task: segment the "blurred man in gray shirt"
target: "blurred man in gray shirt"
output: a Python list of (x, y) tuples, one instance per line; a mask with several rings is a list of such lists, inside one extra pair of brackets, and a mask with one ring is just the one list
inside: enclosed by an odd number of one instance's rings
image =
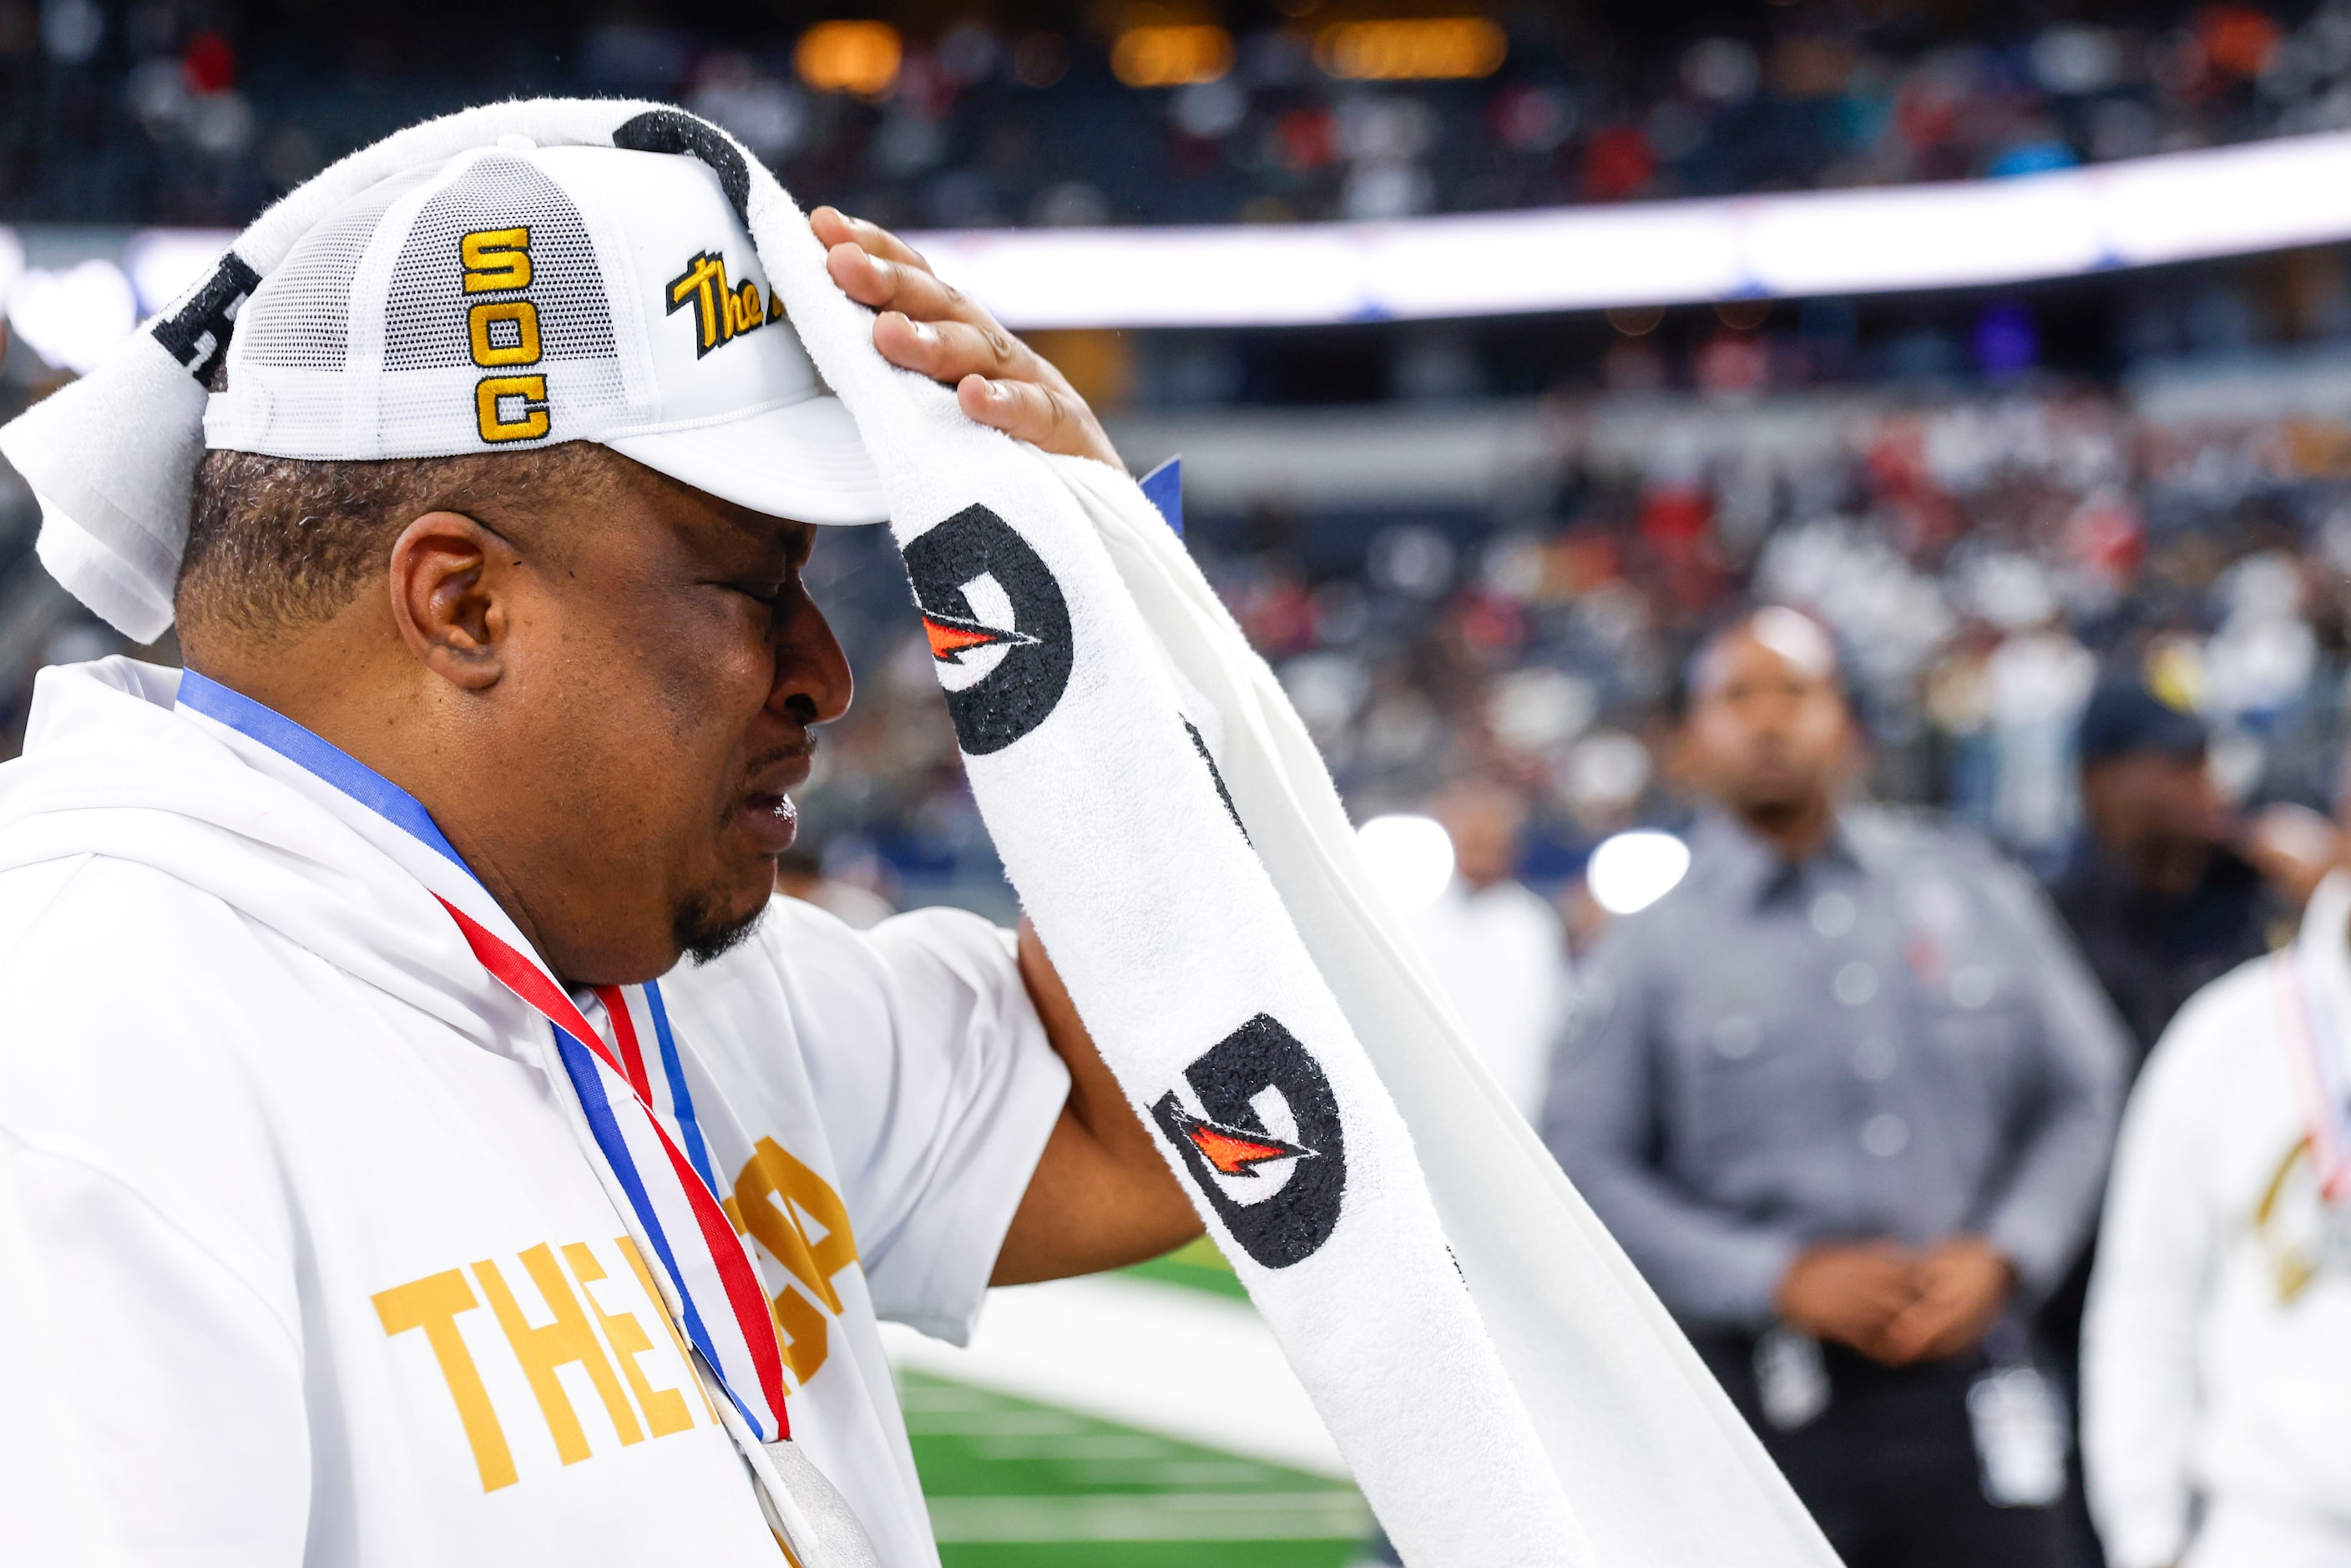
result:
[(1853, 1568), (2054, 1563), (2066, 1445), (2062, 1408), (2031, 1363), (2023, 1312), (2064, 1275), (2098, 1201), (2126, 1055), (2121, 1026), (2029, 880), (1976, 840), (1954, 830), (1841, 802), (1863, 750), (1827, 634), (1802, 614), (1772, 607), (1717, 635), (1692, 664), (1681, 763), (1714, 804), (1694, 831), (1689, 872), (1664, 899), (1617, 924), (1597, 948), (1553, 1070), (1543, 1129), (1562, 1164), (1686, 1327)]

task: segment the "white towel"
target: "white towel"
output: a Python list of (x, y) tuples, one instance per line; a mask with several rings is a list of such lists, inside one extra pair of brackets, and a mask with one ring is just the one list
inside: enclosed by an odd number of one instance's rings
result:
[[(724, 133), (678, 116), (678, 150), (705, 157), (738, 192), (765, 270), (820, 371), (852, 411), (885, 480), (896, 538), (933, 635), (976, 797), (1017, 890), (1119, 1081), (1151, 1124), (1319, 1406), (1382, 1522), (1416, 1568), (1625, 1564), (1673, 1568), (1820, 1568), (1835, 1561), (1817, 1531), (1657, 1303), (1475, 1061), (1409, 942), (1371, 889), (1326, 772), (1279, 688), (1131, 479), (1096, 463), (1048, 456), (964, 419), (949, 390), (886, 364), (871, 345), (872, 314), (840, 294), (803, 215), (782, 188)], [(204, 405), (186, 367), (193, 329), (215, 317), (241, 275), (232, 266), (164, 317), (178, 333), (141, 333), (107, 366), (22, 416), (0, 439), (45, 504), (42, 557), (70, 590), (134, 637), (166, 625)], [(601, 143), (658, 105), (551, 101), (493, 106), (424, 124), (340, 162), (263, 217), (234, 247), (251, 274), (265, 274), (316, 216), (386, 174), (517, 131), (542, 142)]]

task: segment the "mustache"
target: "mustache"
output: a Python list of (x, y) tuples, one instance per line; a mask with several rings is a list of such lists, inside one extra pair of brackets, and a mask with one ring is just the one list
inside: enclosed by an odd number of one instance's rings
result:
[(813, 769), (818, 751), (818, 738), (811, 733), (798, 743), (767, 748), (747, 762), (740, 775), (737, 800), (744, 793), (765, 793), (755, 786), (761, 777), (781, 765), (796, 765), (804, 769)]
[(770, 748), (751, 760), (747, 768), (747, 773), (757, 774), (778, 763), (791, 761), (814, 762), (819, 750), (820, 737), (811, 731), (797, 743)]

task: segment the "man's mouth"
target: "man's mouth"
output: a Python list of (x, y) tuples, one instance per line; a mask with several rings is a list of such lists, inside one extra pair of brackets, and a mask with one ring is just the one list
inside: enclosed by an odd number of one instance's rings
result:
[(789, 850), (797, 833), (798, 808), (788, 793), (754, 792), (745, 796), (735, 815), (761, 854), (779, 855)]
[(741, 797), (733, 816), (762, 854), (778, 855), (790, 849), (797, 831), (798, 810), (789, 792), (808, 779), (813, 761), (808, 750), (797, 750), (773, 759), (754, 770), (750, 789)]

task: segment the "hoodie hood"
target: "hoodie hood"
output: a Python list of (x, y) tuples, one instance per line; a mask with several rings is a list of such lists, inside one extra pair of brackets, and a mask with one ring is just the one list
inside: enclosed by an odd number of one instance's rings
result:
[(115, 656), (90, 664), (47, 668), (38, 674), (23, 756), (0, 767), (0, 872), (89, 854), (144, 864), (212, 895), (340, 970), (413, 1006), (488, 1048), (499, 1049), (531, 1015), (486, 973), (436, 897), (402, 862), (407, 835), (393, 826), (371, 831), (367, 809), (256, 743), (177, 706), (182, 672)]

